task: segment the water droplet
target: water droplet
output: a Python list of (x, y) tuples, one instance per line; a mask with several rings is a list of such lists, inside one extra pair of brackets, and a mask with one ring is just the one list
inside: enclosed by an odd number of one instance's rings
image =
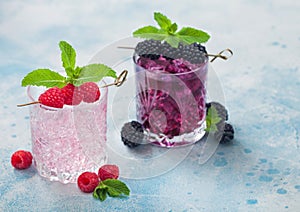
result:
[(298, 190), (299, 192), (300, 190), (300, 185), (295, 185), (294, 188)]
[(270, 182), (274, 179), (271, 177), (262, 175), (262, 176), (259, 177), (259, 181), (264, 182)]
[(248, 176), (252, 176), (256, 175), (252, 172), (249, 172), (245, 174)]
[(221, 157), (223, 158), (216, 159), (214, 162), (214, 166), (219, 167), (223, 167), (227, 165), (228, 164), (225, 158)]
[(269, 174), (278, 174), (281, 172), (277, 169), (268, 169), (267, 172)]
[(247, 154), (251, 153), (253, 151), (250, 149), (246, 149), (248, 148), (244, 149), (244, 152)]
[(247, 204), (254, 205), (252, 204), (257, 204), (259, 202), (255, 199), (248, 199), (247, 202)]
[(221, 155), (225, 155), (225, 153), (223, 152), (219, 152), (216, 154)]
[(288, 191), (282, 188), (281, 188), (277, 190), (277, 193), (280, 194), (286, 194), (287, 192)]
[(267, 159), (261, 158), (263, 159), (259, 159), (260, 163), (267, 163)]

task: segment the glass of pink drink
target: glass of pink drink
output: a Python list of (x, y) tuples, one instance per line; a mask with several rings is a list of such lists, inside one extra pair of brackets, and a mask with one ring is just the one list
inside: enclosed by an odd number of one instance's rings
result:
[[(106, 121), (107, 117), (107, 98), (108, 88), (100, 88), (101, 95), (99, 100), (93, 103), (81, 103), (75, 106), (70, 106), (66, 105), (62, 108), (54, 108), (38, 104), (34, 105), (30, 107), (30, 117), (32, 141), (32, 151), (34, 159), (34, 164), (39, 174), (53, 181), (59, 181), (63, 183), (75, 183), (78, 176), (85, 171), (97, 171), (99, 167), (107, 162), (106, 148), (105, 150), (107, 125)], [(42, 91), (37, 87), (29, 86), (27, 92), (31, 101), (36, 101), (39, 95)]]
[(154, 144), (165, 147), (177, 147), (192, 144), (200, 140), (204, 135), (206, 111), (205, 103), (206, 101), (206, 84), (208, 65), (207, 59), (201, 64), (191, 64), (187, 61), (180, 60), (169, 60), (162, 56), (155, 58), (147, 58), (134, 55), (134, 64), (136, 72), (137, 110), (137, 118), (143, 125), (146, 131), (148, 141)]

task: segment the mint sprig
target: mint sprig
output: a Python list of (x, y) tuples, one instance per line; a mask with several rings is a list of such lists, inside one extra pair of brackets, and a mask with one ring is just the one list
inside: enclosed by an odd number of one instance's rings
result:
[(146, 39), (152, 39), (156, 40), (165, 41), (173, 47), (177, 48), (180, 42), (188, 45), (196, 42), (199, 43), (204, 43), (208, 41), (210, 37), (207, 33), (201, 30), (190, 27), (184, 27), (177, 31), (178, 27), (176, 23), (172, 23), (172, 21), (166, 16), (158, 12), (154, 12), (154, 20), (156, 21), (160, 28), (153, 26), (147, 26), (140, 28), (133, 32), (133, 36)]
[(114, 197), (119, 197), (128, 196), (130, 195), (130, 191), (126, 184), (119, 180), (115, 179), (107, 179), (105, 180), (100, 182), (98, 186), (95, 189), (93, 193), (93, 197), (100, 200), (100, 201), (104, 201), (107, 197), (107, 196)]
[(30, 85), (50, 87), (56, 87), (63, 88), (66, 84), (70, 83), (76, 86), (80, 86), (82, 84), (86, 82), (99, 82), (102, 78), (107, 77), (117, 78), (116, 72), (109, 67), (103, 64), (91, 64), (81, 67), (75, 66), (76, 62), (76, 52), (70, 44), (65, 41), (59, 41), (59, 47), (61, 51), (61, 55), (62, 65), (66, 74), (66, 78), (57, 72), (53, 71), (49, 69), (37, 69), (27, 74), (23, 79), (21, 85), (26, 86)]
[(217, 124), (222, 120), (218, 113), (217, 109), (213, 106), (209, 108), (206, 116), (206, 131), (209, 132), (214, 133), (218, 131), (218, 129)]

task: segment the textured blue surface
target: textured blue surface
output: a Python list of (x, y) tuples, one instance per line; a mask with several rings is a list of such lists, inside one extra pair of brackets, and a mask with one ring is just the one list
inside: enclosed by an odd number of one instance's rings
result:
[[(300, 118), (300, 80), (299, 59), (300, 39), (299, 16), (300, 2), (292, 0), (258, 1), (237, 0), (221, 1), (172, 1), (156, 3), (141, 0), (109, 1), (91, 1), (87, 3), (79, 1), (0, 1), (0, 118), (1, 141), (0, 146), (1, 167), (0, 176), (0, 211), (200, 211), (300, 211), (300, 145), (299, 140)], [(131, 197), (121, 199), (110, 198), (102, 203), (93, 199), (91, 195), (82, 194), (74, 184), (66, 185), (48, 181), (40, 177), (33, 167), (23, 171), (14, 170), (10, 164), (10, 155), (18, 149), (31, 149), (29, 118), (28, 108), (17, 108), (16, 105), (27, 101), (25, 89), (20, 86), (21, 79), (30, 70), (41, 67), (52, 67), (59, 70), (61, 66), (57, 44), (59, 40), (69, 40), (78, 52), (78, 65), (85, 64), (98, 51), (107, 45), (130, 35), (132, 31), (142, 25), (155, 23), (152, 20), (153, 11), (162, 11), (182, 25), (189, 25), (205, 29), (213, 36), (207, 44), (208, 51), (214, 53), (228, 47), (232, 49), (235, 55), (227, 62), (217, 60), (213, 65), (221, 82), (227, 106), (230, 112), (230, 122), (235, 126), (236, 136), (232, 145), (220, 145), (214, 155), (203, 165), (199, 164), (199, 144), (195, 146), (185, 160), (169, 172), (159, 176), (142, 180), (124, 179), (132, 191)]]

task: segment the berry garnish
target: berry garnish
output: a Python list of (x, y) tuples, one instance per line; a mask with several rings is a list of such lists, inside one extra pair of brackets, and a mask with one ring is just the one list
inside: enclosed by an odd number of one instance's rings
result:
[(43, 93), (40, 95), (38, 100), (41, 104), (52, 107), (57, 108), (63, 108), (64, 102), (64, 96), (62, 90), (56, 87), (54, 87), (47, 90)]
[(81, 92), (83, 95), (83, 101), (88, 103), (92, 103), (98, 100), (99, 100), (100, 96), (100, 92), (99, 88), (97, 84), (93, 82), (87, 82), (83, 84), (79, 87), (80, 94)]
[(97, 174), (92, 172), (84, 172), (79, 176), (77, 180), (77, 184), (80, 190), (86, 193), (89, 193), (93, 192), (96, 187), (97, 187), (99, 183), (99, 179)]
[(136, 121), (130, 121), (132, 122), (125, 123), (122, 128), (121, 131), (121, 138), (124, 144), (130, 148), (133, 148), (138, 146), (142, 143), (144, 136), (144, 132), (142, 124)]
[[(65, 100), (65, 104), (70, 105), (78, 105), (82, 100), (86, 102), (94, 102), (98, 100), (100, 96), (98, 85), (96, 89), (94, 82), (98, 82), (102, 80), (103, 77), (111, 77), (117, 79), (117, 76), (115, 71), (109, 67), (103, 64), (91, 64), (81, 67), (75, 66), (76, 58), (76, 53), (72, 46), (65, 41), (60, 41), (59, 46), (61, 50), (61, 54), (62, 64), (65, 70), (66, 77), (57, 72), (53, 71), (49, 69), (37, 69), (29, 73), (23, 78), (22, 82), (22, 86), (26, 86), (30, 85), (37, 86), (43, 86), (47, 88), (62, 88), (64, 95)], [(63, 107), (61, 104), (61, 98), (57, 97), (57, 103), (54, 102), (54, 95), (51, 94), (51, 98), (48, 99), (49, 94), (38, 101), (26, 104), (18, 105), (19, 106), (24, 106), (32, 104), (41, 103), (50, 106), (59, 108)], [(85, 95), (84, 97), (79, 93), (77, 87), (89, 82), (88, 86), (83, 86), (81, 90), (84, 91)]]
[(64, 104), (69, 105), (76, 105), (80, 104), (83, 99), (83, 94), (79, 91), (78, 87), (74, 86), (74, 85), (69, 83), (61, 89), (63, 93), (64, 97)]
[(208, 102), (210, 103), (206, 103), (207, 113), (209, 109), (212, 106), (216, 109), (219, 116), (223, 121), (227, 121), (228, 119), (228, 112), (226, 108), (224, 107), (226, 106), (224, 106), (218, 102)]
[(216, 140), (223, 144), (229, 143), (234, 137), (234, 129), (232, 125), (226, 122), (228, 119), (228, 112), (226, 108), (221, 104), (217, 102), (211, 102), (206, 104), (207, 109), (206, 122), (207, 127), (206, 130), (207, 132), (212, 133)]
[(225, 124), (222, 136), (220, 140), (220, 143), (223, 144), (229, 143), (230, 141), (234, 139), (234, 129), (232, 125), (228, 123), (225, 123)]
[(102, 166), (101, 166), (98, 171), (98, 175), (100, 179), (101, 180), (103, 181), (107, 179), (117, 179), (119, 176), (119, 170), (118, 166), (109, 164), (107, 164)]
[(139, 29), (133, 32), (133, 36), (136, 37), (148, 39), (152, 39), (166, 42), (172, 46), (172, 47), (177, 48), (180, 43), (187, 45), (195, 43), (203, 43), (209, 40), (210, 36), (205, 32), (201, 30), (195, 29), (191, 27), (183, 27), (181, 30), (177, 31), (178, 27), (176, 23), (172, 23), (170, 19), (164, 15), (158, 12), (154, 12), (154, 18), (160, 28), (153, 26), (146, 26)]
[(33, 160), (32, 154), (28, 151), (20, 150), (16, 152), (11, 156), (11, 162), (12, 166), (16, 168), (17, 169), (26, 169), (30, 167), (32, 163), (32, 158)]

